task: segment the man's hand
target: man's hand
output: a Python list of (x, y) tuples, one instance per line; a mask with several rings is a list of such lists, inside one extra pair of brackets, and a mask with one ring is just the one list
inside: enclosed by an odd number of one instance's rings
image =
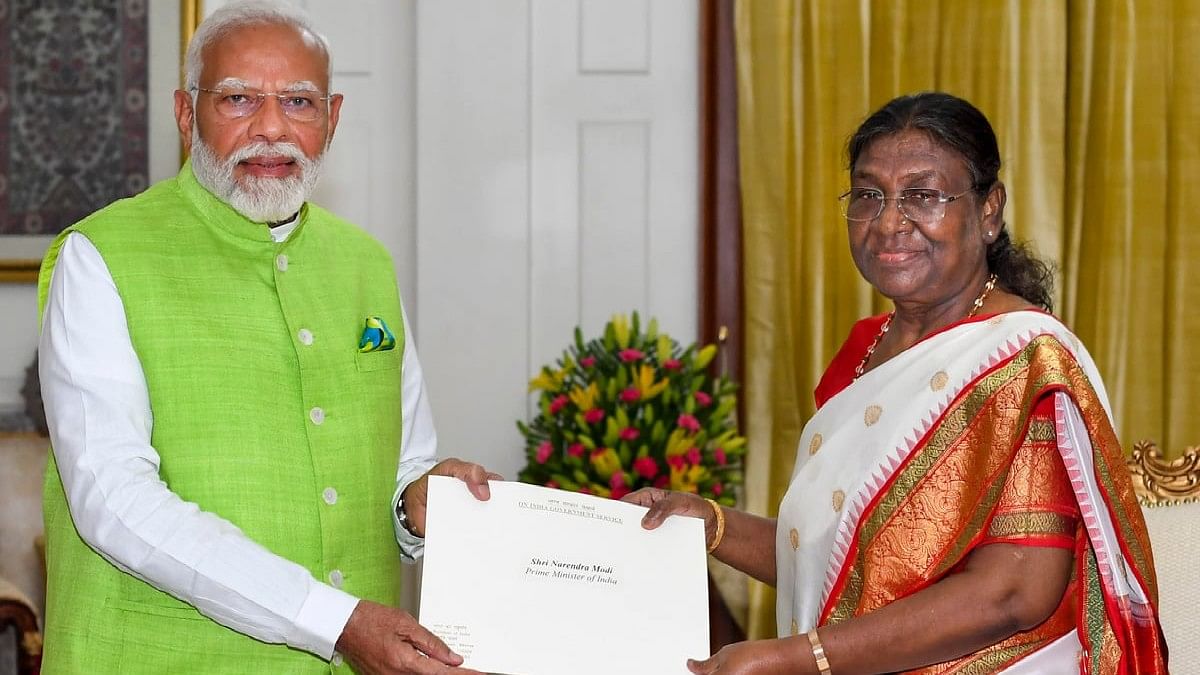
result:
[(504, 480), (501, 475), (488, 471), (480, 465), (452, 458), (440, 462), (419, 479), (408, 486), (402, 495), (403, 506), (411, 531), (419, 537), (424, 537), (428, 488), (428, 476), (433, 475), (448, 476), (458, 478), (464, 482), (473, 496), (482, 501), (490, 499), (488, 480)]
[(463, 659), (448, 648), (442, 640), (420, 625), (406, 612), (362, 599), (350, 617), (335, 647), (358, 673), (374, 675), (435, 675), (439, 674), (470, 675), (483, 675), (476, 671), (454, 667), (462, 663)]

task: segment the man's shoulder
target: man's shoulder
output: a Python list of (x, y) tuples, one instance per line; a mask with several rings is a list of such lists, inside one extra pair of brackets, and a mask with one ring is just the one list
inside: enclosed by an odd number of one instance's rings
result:
[(98, 229), (107, 229), (121, 223), (131, 224), (146, 218), (160, 218), (165, 210), (180, 207), (180, 196), (176, 181), (173, 177), (158, 182), (138, 194), (117, 200), (94, 212), (74, 225), (73, 229), (83, 231), (94, 231)]
[(349, 245), (362, 248), (365, 252), (385, 257), (390, 260), (390, 254), (384, 245), (362, 227), (345, 219), (314, 203), (307, 203), (309, 225), (315, 225), (323, 234), (344, 245)]

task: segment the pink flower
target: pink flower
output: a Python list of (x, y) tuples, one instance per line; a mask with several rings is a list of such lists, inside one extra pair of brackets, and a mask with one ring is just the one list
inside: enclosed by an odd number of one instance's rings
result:
[(587, 486), (580, 486), (577, 491), (578, 492), (584, 494), (590, 495), (594, 494), (591, 489)]
[(569, 403), (569, 398), (565, 395), (560, 395), (552, 400), (549, 407), (550, 414), (556, 414), (564, 408)]
[(616, 490), (616, 489), (626, 487), (623, 473), (619, 471), (611, 476), (609, 483), (611, 489)]
[(714, 496), (720, 496), (723, 492), (723, 488), (722, 484), (718, 482), (713, 485), (711, 489)]
[(667, 463), (673, 468), (679, 470), (686, 468), (686, 462), (682, 455), (672, 455), (666, 459)]
[(668, 360), (663, 361), (662, 366), (665, 369), (671, 371), (679, 371), (682, 367), (682, 363), (679, 359), (666, 359)]
[(636, 349), (629, 348), (618, 351), (618, 356), (622, 362), (628, 363), (643, 359), (645, 355), (642, 351)]
[(725, 452), (723, 448), (718, 447), (713, 450), (714, 459), (718, 465), (726, 465), (727, 461), (727, 457)]
[(677, 422), (678, 427), (682, 428), (690, 432), (695, 433), (700, 430), (700, 425), (697, 419), (692, 415), (684, 413), (678, 417)]
[(583, 456), (585, 449), (583, 445), (579, 443), (574, 443), (568, 447), (567, 452), (568, 455), (578, 458)]
[(596, 358), (593, 356), (587, 356), (579, 359), (579, 364), (585, 368), (590, 368), (594, 366), (596, 362)]
[(553, 453), (553, 445), (548, 441), (543, 441), (537, 448), (535, 458), (539, 464), (544, 464)]
[(635, 427), (626, 427), (619, 432), (619, 439), (626, 441), (634, 441), (639, 437), (640, 433)]
[(654, 482), (654, 487), (661, 489), (665, 488), (670, 485), (670, 480), (668, 476), (662, 475), (657, 478)]
[(597, 424), (605, 418), (605, 411), (599, 408), (593, 408), (587, 411), (584, 416), (585, 421), (589, 424)]
[(699, 465), (701, 458), (701, 454), (698, 448), (694, 447), (690, 447), (685, 453), (688, 462), (693, 465)]
[(695, 400), (701, 407), (705, 407), (709, 406), (712, 402), (711, 396), (706, 393), (702, 391), (697, 391), (694, 395)]
[(652, 479), (658, 474), (659, 468), (657, 464), (653, 458), (647, 456), (638, 458), (633, 463), (633, 469), (637, 474), (646, 479)]
[(630, 403), (637, 402), (641, 397), (641, 391), (636, 387), (630, 387), (625, 389), (620, 393), (619, 397), (622, 402)]
[(555, 480), (551, 479), (545, 483), (546, 487), (554, 489), (558, 489), (560, 486)]
[(610, 496), (613, 499), (620, 499), (631, 492), (630, 488), (623, 486), (619, 487), (615, 487), (611, 489)]

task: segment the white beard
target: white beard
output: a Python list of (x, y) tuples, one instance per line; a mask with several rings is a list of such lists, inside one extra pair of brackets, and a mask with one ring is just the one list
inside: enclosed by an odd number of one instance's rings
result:
[[(198, 182), (245, 217), (254, 222), (273, 223), (285, 221), (295, 215), (311, 194), (319, 179), (324, 157), (323, 153), (310, 160), (294, 143), (255, 142), (236, 150), (223, 161), (194, 131), (191, 152), (192, 170)], [(296, 163), (300, 170), (299, 174), (282, 178), (249, 176), (235, 177), (235, 170), (240, 162), (252, 157), (265, 155), (286, 157)]]

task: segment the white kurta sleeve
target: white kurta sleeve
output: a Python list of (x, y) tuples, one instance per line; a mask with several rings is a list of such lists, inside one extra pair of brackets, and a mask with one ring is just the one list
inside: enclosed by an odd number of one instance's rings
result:
[(409, 321), (406, 314), (403, 318), (405, 340), (402, 367), (402, 438), (399, 464), (396, 481), (397, 487), (393, 500), (393, 522), (403, 561), (412, 562), (423, 555), (424, 539), (414, 535), (397, 520), (395, 511), (405, 489), (412, 483), (433, 467), (436, 462), (437, 439), (430, 407)]

